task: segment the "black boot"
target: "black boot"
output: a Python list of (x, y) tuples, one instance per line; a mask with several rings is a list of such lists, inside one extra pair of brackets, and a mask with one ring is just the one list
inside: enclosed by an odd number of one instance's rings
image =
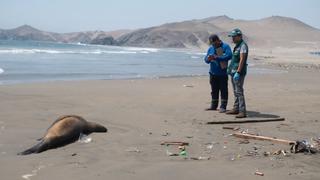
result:
[(204, 109), (207, 111), (216, 111), (218, 106), (218, 100), (212, 100), (210, 108)]

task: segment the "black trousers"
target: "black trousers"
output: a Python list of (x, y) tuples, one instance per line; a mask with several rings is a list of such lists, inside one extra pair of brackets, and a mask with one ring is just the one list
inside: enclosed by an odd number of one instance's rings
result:
[(210, 74), (211, 95), (212, 99), (211, 108), (215, 109), (218, 107), (219, 101), (219, 92), (221, 95), (221, 101), (220, 108), (224, 108), (225, 109), (227, 108), (228, 96), (228, 75), (214, 75)]

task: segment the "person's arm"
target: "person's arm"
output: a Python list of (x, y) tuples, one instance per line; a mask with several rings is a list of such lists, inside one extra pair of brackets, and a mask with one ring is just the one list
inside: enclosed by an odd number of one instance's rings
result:
[(244, 44), (242, 48), (241, 46), (240, 53), (240, 60), (239, 65), (237, 71), (238, 72), (240, 73), (245, 65), (245, 61), (247, 57), (248, 53), (248, 47), (245, 45)]
[(228, 44), (225, 48), (225, 51), (223, 55), (221, 56), (216, 57), (217, 60), (220, 61), (227, 61), (231, 59), (232, 57), (232, 53), (231, 49), (229, 45)]
[(213, 56), (212, 56), (214, 53), (214, 48), (210, 47), (207, 52), (207, 54), (204, 59), (205, 63), (210, 64), (213, 59)]
[(247, 53), (240, 53), (240, 60), (239, 65), (237, 71), (238, 72), (240, 73), (244, 65), (245, 59), (247, 55)]

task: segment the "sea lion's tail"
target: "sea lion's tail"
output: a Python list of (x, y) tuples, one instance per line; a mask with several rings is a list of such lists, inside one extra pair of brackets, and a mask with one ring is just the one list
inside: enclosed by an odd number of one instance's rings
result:
[(42, 140), (41, 142), (26, 150), (17, 154), (18, 155), (27, 155), (35, 153), (39, 153), (45, 150), (45, 145), (46, 143)]

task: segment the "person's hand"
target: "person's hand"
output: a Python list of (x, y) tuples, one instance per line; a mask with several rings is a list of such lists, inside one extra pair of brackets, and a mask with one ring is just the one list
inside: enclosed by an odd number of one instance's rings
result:
[(207, 59), (209, 60), (207, 61), (211, 61), (215, 60), (214, 57), (214, 55), (209, 55)]
[(233, 78), (236, 82), (237, 81), (240, 79), (240, 74), (238, 72), (234, 74)]

